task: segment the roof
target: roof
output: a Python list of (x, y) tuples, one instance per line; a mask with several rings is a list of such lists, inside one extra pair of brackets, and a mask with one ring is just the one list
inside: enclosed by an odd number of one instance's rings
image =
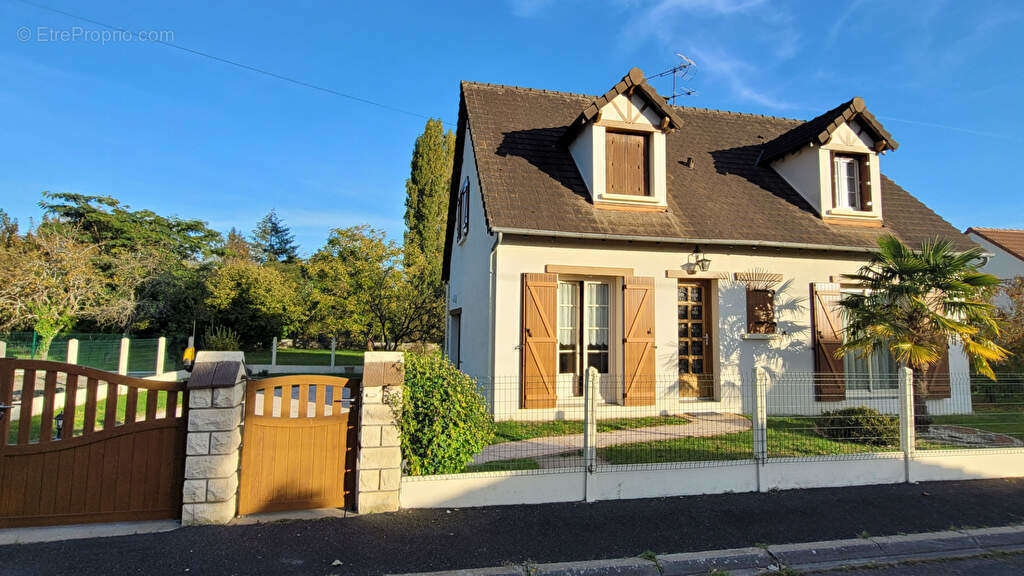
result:
[(827, 143), (835, 129), (844, 123), (854, 119), (871, 133), (876, 142), (876, 151), (895, 150), (899, 145), (884, 128), (881, 124), (867, 109), (863, 99), (859, 97), (855, 97), (811, 120), (804, 122), (781, 134), (765, 145), (759, 163), (764, 165), (788, 153), (811, 143), (821, 146)]
[[(576, 236), (617, 236), (630, 239), (716, 241), (828, 247), (836, 249), (876, 250), (878, 236), (892, 234), (907, 243), (918, 244), (937, 235), (949, 238), (961, 249), (975, 247), (969, 239), (889, 178), (882, 176), (883, 227), (862, 227), (826, 222), (772, 167), (756, 163), (767, 144), (802, 126), (818, 122), (688, 107), (670, 107), (684, 126), (667, 134), (667, 212), (637, 212), (599, 209), (590, 202), (588, 190), (563, 139), (576, 118), (596, 100), (595, 96), (498, 85), (462, 82), (455, 162), (456, 171), (462, 168), (463, 140), (469, 127), (488, 229)], [(448, 221), (454, 219), (455, 201), (462, 174), (453, 179)], [(443, 272), (447, 275), (452, 239), (448, 227)]]
[(1024, 261), (1024, 230), (1018, 229), (1003, 229), (976, 227), (966, 229), (965, 234), (969, 234), (974, 233), (1009, 253), (1020, 260)]

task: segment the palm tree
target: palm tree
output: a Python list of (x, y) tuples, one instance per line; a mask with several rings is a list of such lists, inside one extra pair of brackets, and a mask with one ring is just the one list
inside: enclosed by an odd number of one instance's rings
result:
[(914, 375), (913, 396), (917, 427), (926, 430), (930, 422), (925, 401), (928, 393), (924, 372), (942, 357), (951, 341), (961, 343), (975, 372), (996, 380), (990, 363), (1005, 359), (1008, 352), (996, 344), (988, 335), (999, 335), (994, 306), (988, 303), (988, 294), (1000, 282), (994, 275), (978, 272), (982, 251), (980, 247), (958, 252), (948, 240), (938, 239), (923, 243), (919, 250), (913, 250), (891, 235), (878, 239), (879, 250), (858, 273), (843, 276), (863, 287), (865, 291), (847, 294), (840, 302), (846, 322), (844, 344), (835, 352), (838, 359), (851, 352), (866, 357), (877, 348), (887, 349), (901, 366), (910, 366)]

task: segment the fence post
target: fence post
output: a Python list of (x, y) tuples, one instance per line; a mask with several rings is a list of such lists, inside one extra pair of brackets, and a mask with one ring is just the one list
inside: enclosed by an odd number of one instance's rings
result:
[(188, 382), (188, 400), (185, 475), (183, 490), (182, 525), (226, 524), (235, 517), (239, 478), (238, 474), (241, 443), (242, 410), (246, 387), (244, 359), (242, 352), (203, 352), (197, 354), (191, 376)]
[(913, 371), (908, 367), (901, 367), (898, 374), (900, 394), (900, 448), (904, 455), (905, 467), (905, 482), (911, 482), (911, 463), (914, 457), (916, 449), (916, 435), (913, 390)]
[(335, 368), (335, 361), (336, 343), (336, 339), (332, 337), (331, 342), (330, 368)]
[(596, 458), (596, 440), (597, 436), (596, 399), (599, 383), (599, 373), (595, 367), (589, 367), (585, 374), (584, 399), (584, 423), (583, 446), (584, 468), (584, 501), (596, 501), (596, 496), (590, 486), (595, 468)]
[(6, 342), (4, 341), (0, 341), (0, 358), (2, 358), (6, 357)]
[(756, 470), (758, 491), (762, 491), (761, 480), (761, 467), (766, 464), (767, 456), (767, 403), (766, 398), (767, 376), (763, 368), (756, 366), (751, 371), (753, 382), (753, 396), (754, 412), (752, 421), (753, 455), (756, 462)]
[(277, 342), (278, 340), (276, 336), (272, 338), (271, 359), (271, 366), (276, 366), (277, 352)]
[(120, 348), (118, 369), (118, 373), (122, 375), (127, 375), (128, 371), (128, 365), (130, 342), (129, 338), (123, 337), (120, 342)]
[(357, 404), (358, 411), (359, 441), (356, 471), (356, 507), (359, 514), (394, 511), (400, 507), (401, 469), (402, 460), (399, 430), (392, 410), (387, 401), (392, 398), (401, 398), (404, 381), (404, 354), (400, 352), (367, 352), (364, 357), (364, 368), (359, 400)]
[(157, 341), (157, 354), (155, 368), (155, 375), (159, 375), (164, 372), (166, 348), (166, 338), (161, 336)]
[(78, 364), (79, 348), (79, 339), (72, 338), (67, 341), (67, 346), (66, 363), (71, 364)]

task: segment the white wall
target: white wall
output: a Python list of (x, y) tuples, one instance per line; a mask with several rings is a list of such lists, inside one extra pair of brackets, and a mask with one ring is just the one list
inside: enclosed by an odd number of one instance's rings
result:
[[(491, 292), (490, 265), (490, 250), (495, 238), (487, 229), (472, 143), (472, 135), (467, 127), (465, 135), (460, 185), (468, 176), (469, 182), (470, 226), (468, 235), (460, 243), (454, 235), (450, 264), (450, 277), (448, 289), (448, 310), (461, 308), (461, 366), (463, 371), (472, 376), (483, 376), (489, 374)], [(445, 346), (449, 356), (455, 356), (448, 349), (449, 343), (446, 337)], [(450, 316), (445, 320), (451, 322)]]
[[(520, 372), (521, 274), (528, 272), (544, 272), (546, 265), (566, 265), (633, 268), (635, 275), (655, 278), (655, 315), (656, 371), (660, 381), (655, 412), (696, 410), (693, 400), (680, 400), (676, 383), (678, 328), (675, 278), (666, 278), (666, 270), (680, 270), (694, 248), (690, 245), (667, 246), (642, 243), (592, 242), (506, 235), (497, 250), (496, 307), (494, 326), (494, 377), (504, 383), (495, 401), (495, 414), (505, 418), (548, 418), (566, 414), (562, 407), (578, 400), (560, 397), (558, 410), (518, 410), (519, 395), (514, 383)], [(702, 247), (712, 262), (710, 272), (729, 275), (761, 268), (784, 276), (778, 290), (776, 306), (779, 337), (771, 340), (746, 340), (746, 290), (744, 284), (724, 278), (713, 282), (712, 292), (718, 294), (712, 306), (717, 317), (711, 337), (718, 350), (717, 363), (720, 399), (700, 403), (700, 410), (750, 411), (749, 395), (742, 386), (757, 365), (765, 369), (777, 384), (780, 374), (811, 373), (814, 369), (809, 300), (811, 283), (830, 281), (830, 277), (854, 272), (863, 264), (866, 255), (772, 249)], [(808, 377), (794, 384), (771, 386), (768, 391), (769, 410), (773, 413), (811, 413), (843, 407), (843, 403), (820, 403), (813, 400), (813, 379)], [(966, 378), (966, 359), (954, 352), (951, 367), (954, 377)], [(933, 401), (936, 415), (954, 406), (970, 406), (962, 398), (955, 401)], [(878, 407), (895, 413), (899, 405), (894, 399), (878, 402)], [(616, 407), (616, 414), (625, 416), (626, 407)], [(621, 342), (621, 335), (611, 335), (611, 342)]]
[[(1002, 280), (1008, 280), (1020, 276), (1024, 276), (1024, 262), (978, 234), (971, 232), (968, 237), (992, 255), (987, 264), (983, 267), (982, 271), (996, 276)], [(996, 305), (1005, 306), (1009, 305), (1009, 299), (1001, 293), (995, 300)]]

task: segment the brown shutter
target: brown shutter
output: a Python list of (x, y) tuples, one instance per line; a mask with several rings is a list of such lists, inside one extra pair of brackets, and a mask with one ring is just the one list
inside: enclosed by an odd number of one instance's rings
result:
[(628, 406), (655, 405), (654, 301), (654, 277), (625, 277), (624, 282), (624, 380), (623, 403)]
[(774, 334), (776, 327), (774, 316), (774, 300), (775, 292), (771, 290), (754, 290), (747, 288), (747, 332), (751, 334)]
[(610, 194), (631, 195), (648, 195), (648, 185), (647, 170), (648, 162), (646, 140), (646, 136), (642, 134), (621, 133), (608, 131), (606, 135), (606, 193)]
[(835, 357), (835, 353), (842, 343), (842, 326), (838, 308), (841, 295), (838, 284), (816, 283), (811, 286), (811, 295), (813, 315), (812, 333), (814, 338), (815, 398), (819, 401), (836, 401), (845, 400), (846, 390), (843, 359)]
[(464, 209), (463, 220), (463, 224), (464, 228), (463, 235), (468, 235), (469, 227), (469, 212), (470, 206), (469, 191), (468, 182), (463, 195)]
[(864, 211), (871, 211), (873, 207), (869, 162), (869, 155), (862, 155), (858, 157), (860, 190), (860, 197), (861, 209)]
[(927, 399), (945, 399), (951, 397), (950, 373), (949, 362), (949, 351), (947, 346), (946, 350), (934, 364), (924, 371), (924, 376), (927, 386)]
[(527, 273), (523, 275), (522, 292), (522, 408), (554, 408), (556, 403), (557, 347), (557, 274)]

